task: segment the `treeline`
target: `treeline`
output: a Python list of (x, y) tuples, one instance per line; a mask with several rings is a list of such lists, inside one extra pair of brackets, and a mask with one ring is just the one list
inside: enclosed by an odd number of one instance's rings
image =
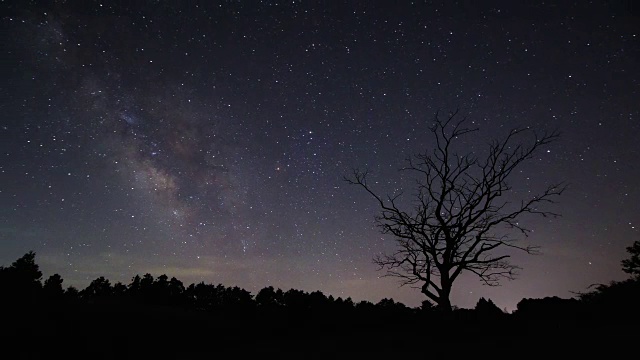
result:
[(155, 278), (150, 274), (134, 276), (129, 284), (118, 282), (112, 284), (109, 280), (102, 276), (95, 279), (85, 288), (80, 290), (72, 286), (64, 288), (62, 276), (55, 273), (42, 282), (42, 274), (35, 260), (35, 252), (29, 252), (7, 267), (0, 267), (0, 285), (3, 295), (0, 299), (3, 303), (23, 307), (49, 304), (57, 306), (64, 304), (105, 306), (136, 305), (162, 307), (171, 307), (201, 311), (206, 311), (261, 308), (267, 310), (282, 309), (286, 308), (295, 310), (318, 309), (327, 307), (344, 308), (379, 308), (387, 310), (408, 311), (414, 310), (392, 299), (384, 299), (376, 304), (366, 301), (356, 303), (350, 298), (345, 299), (327, 296), (320, 291), (308, 292), (292, 289), (286, 291), (275, 289), (271, 286), (263, 288), (255, 296), (248, 291), (238, 287), (227, 287), (221, 284), (215, 285), (202, 282), (185, 286), (183, 282), (174, 277), (170, 278), (164, 274)]
[(0, 337), (13, 348), (27, 352), (26, 358), (38, 358), (68, 342), (79, 348), (79, 352), (119, 359), (124, 353), (153, 351), (174, 358), (184, 358), (183, 349), (208, 353), (241, 351), (283, 353), (295, 352), (340, 353), (351, 350), (360, 353), (420, 353), (421, 346), (453, 343), (467, 346), (455, 349), (465, 351), (489, 344), (519, 349), (530, 345), (533, 339), (574, 349), (587, 342), (612, 343), (624, 337), (633, 337), (640, 317), (640, 277), (598, 286), (569, 299), (554, 297), (521, 300), (512, 314), (502, 311), (489, 299), (481, 298), (473, 309), (457, 309), (444, 313), (426, 300), (420, 307), (412, 308), (388, 298), (375, 303), (325, 295), (319, 291), (308, 292), (292, 289), (285, 291), (268, 286), (254, 295), (242, 288), (200, 283), (185, 286), (180, 280), (166, 276), (136, 275), (129, 284), (113, 283), (100, 276), (84, 288), (64, 287), (62, 277), (55, 273), (44, 280), (35, 259), (35, 253), (29, 252), (6, 267), (0, 267), (0, 307), (3, 318)]
[(367, 301), (355, 302), (350, 298), (327, 296), (320, 291), (307, 292), (294, 289), (285, 291), (268, 286), (254, 295), (243, 288), (209, 284), (202, 282), (186, 286), (178, 279), (163, 274), (155, 278), (149, 274), (134, 276), (129, 284), (113, 283), (103, 277), (98, 277), (82, 290), (71, 287), (64, 288), (62, 277), (55, 273), (42, 282), (42, 274), (35, 260), (35, 252), (29, 252), (8, 266), (0, 268), (0, 305), (16, 314), (32, 312), (43, 314), (55, 312), (72, 316), (98, 312), (118, 314), (140, 312), (154, 312), (154, 316), (201, 317), (205, 314), (214, 316), (218, 324), (235, 324), (241, 319), (245, 322), (265, 322), (275, 324), (328, 324), (337, 323), (352, 326), (378, 326), (390, 324), (419, 327), (426, 322), (464, 328), (468, 331), (488, 326), (524, 329), (537, 329), (543, 327), (547, 330), (574, 328), (591, 329), (603, 326), (614, 326), (621, 320), (640, 319), (640, 278), (636, 276), (628, 280), (598, 286), (569, 299), (554, 297), (521, 300), (511, 315), (500, 309), (489, 299), (481, 298), (473, 309), (456, 309), (451, 313), (442, 313), (427, 300), (419, 307), (411, 308), (390, 298), (374, 303)]

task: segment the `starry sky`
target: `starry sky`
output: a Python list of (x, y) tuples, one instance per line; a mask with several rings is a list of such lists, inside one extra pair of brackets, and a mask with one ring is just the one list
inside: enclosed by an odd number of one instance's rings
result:
[(394, 242), (375, 228), (376, 203), (363, 191), (342, 181), (353, 168), (369, 168), (374, 189), (385, 195), (405, 188), (412, 181), (397, 171), (406, 155), (433, 148), (428, 130), (436, 112), (458, 111), (481, 130), (461, 143), (461, 150), (481, 155), (489, 141), (516, 127), (561, 131), (561, 137), (520, 169), (512, 180), (514, 196), (532, 193), (553, 182), (566, 181), (570, 187), (549, 209), (563, 214), (560, 218), (523, 217), (522, 222), (534, 232), (525, 241), (542, 246), (541, 256), (513, 253), (513, 261), (522, 267), (519, 278), (496, 287), (483, 286), (475, 277), (462, 277), (451, 292), (454, 305), (472, 308), (480, 297), (490, 298), (500, 307), (512, 311), (520, 299), (550, 296), (570, 297), (592, 284), (624, 279), (620, 264), (627, 247), (640, 238), (640, 56), (640, 6), (630, 1), (521, 4), (509, 1), (412, 2), (340, 1), (1, 1), (0, 6), (1, 41), (0, 132), (0, 264), (5, 266), (32, 249), (45, 277), (58, 272), (68, 285), (83, 288), (99, 276), (128, 284), (135, 274), (173, 275), (187, 284), (201, 282), (241, 287), (255, 294), (263, 287), (292, 288), (375, 302), (387, 297), (414, 307), (426, 298), (418, 290), (399, 286), (397, 279), (381, 277), (371, 258), (394, 249)]

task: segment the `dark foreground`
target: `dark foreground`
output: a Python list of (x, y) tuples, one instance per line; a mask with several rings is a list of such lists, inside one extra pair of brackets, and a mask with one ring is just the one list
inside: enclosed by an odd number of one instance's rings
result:
[(458, 309), (443, 311), (426, 302), (419, 308), (410, 308), (391, 299), (383, 299), (376, 304), (326, 296), (319, 291), (309, 293), (294, 289), (283, 291), (269, 286), (262, 289), (255, 295), (241, 288), (201, 283), (184, 286), (180, 280), (163, 275), (155, 279), (149, 274), (133, 277), (130, 284), (112, 284), (102, 276), (80, 291), (72, 287), (62, 288), (63, 279), (56, 273), (44, 281), (32, 251), (7, 267), (0, 267), (0, 359), (200, 359), (265, 357), (326, 358), (461, 358), (552, 358), (589, 359), (599, 356), (614, 359), (623, 357), (637, 358), (640, 335), (640, 270), (640, 265), (628, 267), (634, 276), (630, 279), (599, 286), (570, 300), (554, 297), (521, 300), (513, 314), (504, 313), (492, 301), (481, 298), (473, 309)]
[(637, 349), (638, 331), (637, 317), (627, 324), (586, 313), (571, 317), (553, 316), (520, 317), (510, 314), (490, 318), (479, 316), (472, 311), (459, 311), (449, 315), (416, 313), (411, 315), (388, 316), (315, 313), (236, 311), (205, 312), (159, 308), (124, 309), (115, 307), (82, 306), (73, 308), (45, 309), (27, 312), (4, 309), (2, 341), (5, 359), (48, 359), (57, 356), (64, 358), (105, 359), (161, 358), (165, 359), (238, 358), (259, 355), (291, 356), (301, 358), (320, 358), (377, 356), (391, 358), (410, 356), (416, 358), (487, 356), (508, 357), (569, 355), (573, 358), (598, 353), (613, 356), (629, 349)]

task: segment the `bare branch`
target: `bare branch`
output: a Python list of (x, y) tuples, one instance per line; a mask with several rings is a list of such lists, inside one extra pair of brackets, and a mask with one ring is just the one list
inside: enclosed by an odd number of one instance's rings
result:
[[(400, 284), (418, 287), (429, 298), (445, 309), (451, 306), (449, 297), (453, 283), (463, 271), (475, 274), (485, 285), (496, 286), (501, 280), (515, 278), (518, 267), (510, 263), (509, 255), (493, 255), (498, 249), (512, 249), (530, 254), (539, 254), (539, 247), (519, 244), (517, 235), (527, 238), (530, 232), (519, 220), (523, 214), (556, 217), (561, 215), (544, 209), (545, 205), (555, 204), (555, 199), (566, 190), (565, 183), (552, 184), (540, 193), (517, 201), (503, 199), (513, 189), (506, 180), (540, 149), (558, 139), (559, 132), (538, 133), (529, 129), (513, 129), (502, 139), (490, 142), (485, 158), (470, 153), (459, 155), (454, 150), (455, 143), (466, 135), (476, 132), (477, 128), (466, 127), (466, 119), (456, 111), (443, 118), (436, 113), (433, 126), (429, 129), (435, 141), (434, 149), (408, 157), (405, 166), (399, 170), (416, 174), (415, 187), (409, 207), (403, 201), (403, 193), (384, 196), (378, 195), (367, 183), (368, 171), (354, 170), (351, 176), (343, 179), (350, 184), (360, 186), (377, 201), (380, 209), (375, 221), (381, 232), (392, 236), (398, 246), (395, 252), (375, 257), (373, 262), (388, 276), (400, 278)], [(497, 237), (496, 231), (512, 229)], [(530, 142), (522, 141), (524, 136), (531, 136)]]

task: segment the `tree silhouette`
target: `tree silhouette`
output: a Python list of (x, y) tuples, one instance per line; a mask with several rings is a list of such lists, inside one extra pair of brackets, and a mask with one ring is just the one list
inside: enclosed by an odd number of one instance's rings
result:
[(0, 267), (0, 288), (4, 289), (6, 295), (1, 300), (13, 302), (20, 305), (34, 304), (42, 288), (41, 278), (43, 273), (39, 270), (39, 266), (35, 262), (35, 252), (30, 251), (20, 258), (13, 262), (10, 267)]
[(127, 286), (123, 284), (120, 282), (116, 282), (112, 287), (112, 295), (118, 297), (123, 297), (127, 292)]
[(66, 290), (65, 288), (64, 294), (65, 298), (73, 300), (75, 300), (79, 298), (80, 291), (75, 287), (73, 286), (69, 286)]
[(265, 308), (271, 309), (279, 307), (284, 305), (284, 295), (281, 289), (274, 290), (273, 286), (269, 286), (260, 290), (257, 294), (255, 300), (258, 306)]
[[(377, 194), (367, 181), (367, 171), (354, 170), (352, 175), (344, 178), (348, 183), (362, 187), (376, 200), (380, 208), (376, 223), (383, 234), (393, 235), (398, 251), (374, 257), (379, 270), (387, 269), (385, 276), (399, 277), (402, 285), (416, 286), (441, 309), (451, 311), (450, 292), (455, 281), (464, 271), (476, 274), (484, 284), (494, 286), (502, 279), (514, 279), (518, 267), (510, 263), (508, 254), (495, 252), (511, 248), (531, 254), (537, 253), (537, 247), (517, 244), (517, 233), (526, 236), (529, 231), (518, 221), (522, 214), (535, 214), (545, 216), (559, 216), (552, 212), (541, 210), (539, 206), (554, 202), (552, 198), (561, 194), (565, 187), (561, 184), (550, 185), (541, 193), (516, 202), (504, 198), (512, 189), (508, 179), (541, 148), (557, 139), (559, 134), (555, 132), (539, 134), (529, 129), (513, 129), (504, 139), (492, 141), (488, 147), (488, 153), (481, 159), (472, 152), (461, 154), (456, 153), (453, 143), (479, 130), (465, 126), (466, 118), (457, 120), (457, 111), (443, 120), (436, 112), (435, 123), (430, 129), (436, 148), (409, 157), (401, 170), (416, 175), (415, 191), (410, 205), (402, 204), (402, 194), (382, 196)], [(518, 142), (526, 135), (532, 136), (529, 144)]]
[(132, 279), (131, 283), (128, 286), (128, 293), (133, 296), (137, 296), (140, 294), (141, 290), (141, 279), (139, 275), (135, 275)]
[(90, 283), (85, 289), (80, 292), (80, 295), (84, 298), (90, 299), (103, 298), (110, 297), (113, 293), (113, 289), (109, 280), (102, 276), (101, 276)]
[(484, 297), (480, 298), (475, 307), (475, 311), (481, 316), (489, 318), (493, 318), (504, 315), (504, 312), (490, 299), (486, 299)]
[(623, 272), (630, 274), (633, 277), (640, 279), (640, 241), (636, 240), (633, 245), (626, 248), (626, 250), (631, 256), (630, 258), (622, 261)]
[(44, 283), (43, 290), (43, 294), (47, 299), (48, 301), (53, 302), (59, 302), (63, 298), (64, 294), (64, 290), (62, 286), (63, 280), (61, 276), (57, 273), (50, 276)]
[(627, 273), (631, 274), (632, 278), (621, 281), (612, 281), (608, 284), (593, 284), (589, 287), (590, 291), (584, 293), (579, 291), (578, 295), (579, 299), (585, 304), (589, 306), (591, 311), (600, 314), (603, 319), (618, 321), (624, 318), (624, 321), (631, 321), (632, 318), (640, 319), (640, 309), (637, 305), (640, 301), (640, 241), (635, 241), (633, 245), (626, 248), (631, 257), (622, 261), (622, 270)]
[(169, 282), (168, 289), (168, 293), (169, 301), (171, 305), (183, 305), (183, 295), (185, 291), (184, 284), (179, 280), (174, 277), (172, 277)]

